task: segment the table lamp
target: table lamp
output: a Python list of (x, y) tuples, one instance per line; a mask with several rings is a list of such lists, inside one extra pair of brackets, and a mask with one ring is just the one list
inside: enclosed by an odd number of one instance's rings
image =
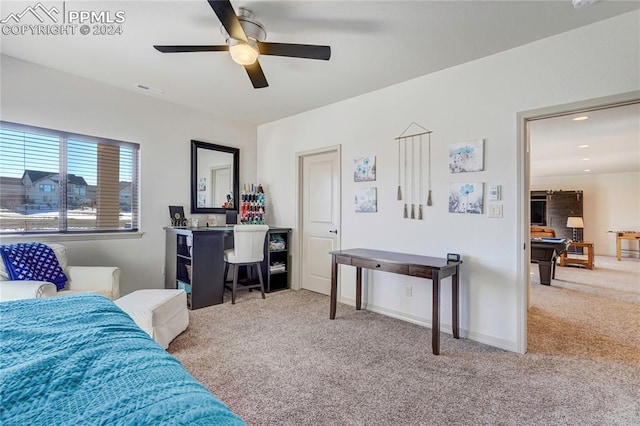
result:
[(568, 217), (566, 226), (573, 229), (572, 240), (575, 242), (579, 241), (577, 234), (577, 229), (580, 228), (584, 228), (583, 218), (581, 217)]

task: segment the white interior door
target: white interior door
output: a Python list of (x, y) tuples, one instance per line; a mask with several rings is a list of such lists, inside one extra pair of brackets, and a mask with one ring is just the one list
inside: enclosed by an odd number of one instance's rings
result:
[(212, 203), (211, 207), (221, 207), (227, 200), (226, 195), (232, 192), (231, 174), (230, 165), (211, 168), (211, 177)]
[(328, 252), (339, 249), (340, 211), (340, 162), (338, 150), (333, 150), (328, 152), (307, 155), (302, 157), (302, 170), (301, 175), (302, 201), (301, 212), (302, 216), (301, 273), (301, 288), (329, 295), (331, 280), (331, 256)]

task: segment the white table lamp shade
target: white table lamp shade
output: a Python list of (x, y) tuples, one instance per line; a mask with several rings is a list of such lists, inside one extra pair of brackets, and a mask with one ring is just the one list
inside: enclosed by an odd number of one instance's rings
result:
[(584, 224), (583, 219), (582, 217), (568, 217), (566, 226), (570, 228), (584, 228)]

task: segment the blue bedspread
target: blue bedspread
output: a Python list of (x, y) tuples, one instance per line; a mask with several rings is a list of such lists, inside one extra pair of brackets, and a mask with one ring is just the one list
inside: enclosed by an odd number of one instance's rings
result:
[(0, 303), (0, 396), (1, 402), (0, 425), (244, 425), (243, 421), (188, 373), (178, 361), (159, 346), (110, 300), (98, 295), (83, 294), (71, 296), (24, 300)]

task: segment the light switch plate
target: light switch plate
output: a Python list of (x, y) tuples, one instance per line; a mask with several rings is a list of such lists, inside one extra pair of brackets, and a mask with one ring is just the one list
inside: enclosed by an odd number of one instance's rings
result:
[(488, 207), (488, 217), (491, 218), (502, 218), (503, 216), (503, 205), (501, 204), (490, 204)]
[(501, 185), (490, 185), (489, 188), (489, 200), (492, 201), (497, 201), (501, 200)]

